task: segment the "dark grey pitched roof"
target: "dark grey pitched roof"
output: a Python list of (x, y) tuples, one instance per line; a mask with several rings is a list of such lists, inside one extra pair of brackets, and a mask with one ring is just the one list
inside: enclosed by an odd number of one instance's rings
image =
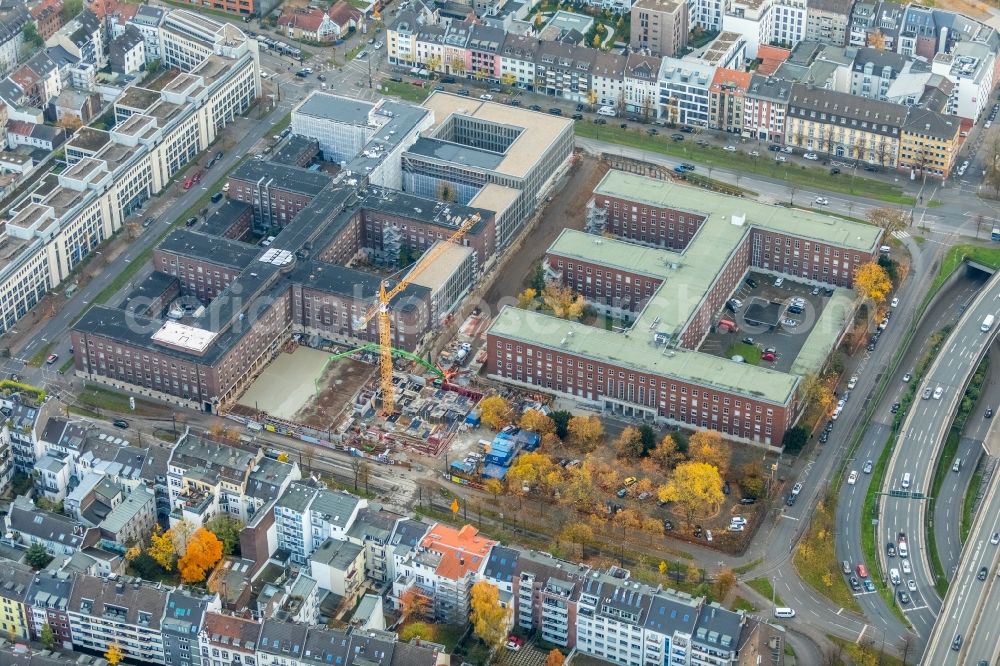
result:
[(903, 127), (905, 131), (915, 134), (932, 137), (936, 139), (949, 140), (953, 139), (960, 130), (960, 119), (954, 116), (949, 116), (930, 109), (917, 107), (910, 107)]
[(190, 638), (196, 636), (200, 629), (207, 609), (210, 598), (195, 597), (182, 590), (175, 590), (170, 592), (167, 598), (160, 629), (165, 633), (171, 633)]
[(290, 658), (299, 658), (303, 654), (306, 640), (307, 626), (305, 625), (271, 619), (264, 621), (257, 649), (262, 652), (278, 655), (283, 655)]
[(734, 652), (737, 648), (743, 619), (742, 615), (723, 608), (715, 603), (703, 605), (692, 639), (696, 642), (721, 650)]
[(492, 549), (489, 557), (484, 568), (483, 575), (487, 578), (501, 582), (507, 583), (511, 582), (517, 570), (519, 554), (518, 550), (500, 545), (496, 545)]
[(312, 172), (299, 167), (256, 160), (249, 160), (244, 162), (233, 171), (230, 177), (255, 183), (261, 181), (273, 188), (278, 188), (312, 197), (316, 196), (319, 192), (331, 182), (331, 177), (323, 172)]
[(788, 102), (788, 116), (798, 115), (805, 118), (810, 110), (826, 115), (830, 124), (846, 124), (847, 121), (854, 120), (864, 124), (864, 128), (874, 133), (894, 135), (892, 130), (900, 128), (905, 119), (907, 107), (874, 99), (864, 98), (845, 93), (812, 87), (801, 84), (793, 84), (791, 96)]

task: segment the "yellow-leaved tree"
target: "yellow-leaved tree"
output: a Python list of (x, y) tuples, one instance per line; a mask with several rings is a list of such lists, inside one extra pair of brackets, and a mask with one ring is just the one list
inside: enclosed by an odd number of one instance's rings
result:
[(674, 502), (683, 512), (689, 524), (696, 515), (704, 515), (715, 512), (723, 501), (722, 480), (717, 469), (712, 465), (702, 462), (687, 462), (677, 465), (668, 482), (658, 489), (658, 498), (665, 502)]
[(107, 651), (105, 652), (104, 657), (111, 666), (115, 666), (120, 663), (121, 663), (124, 658), (124, 654), (121, 646), (116, 643), (112, 643), (108, 647)]
[(728, 472), (730, 461), (730, 450), (720, 433), (716, 431), (703, 430), (695, 433), (690, 437), (688, 447), (688, 458), (693, 461), (706, 463), (715, 467), (720, 475), (724, 476)]
[(907, 212), (899, 209), (888, 207), (876, 207), (868, 210), (866, 217), (873, 224), (882, 228), (887, 236), (906, 227), (909, 217)]
[(576, 447), (586, 450), (592, 449), (602, 442), (604, 435), (603, 424), (597, 416), (572, 416), (569, 421), (567, 427), (569, 441)]
[(500, 605), (498, 587), (484, 580), (474, 584), (471, 590), (470, 599), (470, 620), (475, 634), (488, 646), (493, 649), (499, 649), (506, 638), (509, 626), (510, 610)]
[(884, 302), (892, 287), (891, 281), (886, 271), (875, 262), (867, 262), (858, 267), (855, 273), (854, 286), (859, 295), (866, 299), (870, 299), (877, 303)]
[(512, 411), (508, 403), (502, 396), (496, 395), (484, 397), (479, 404), (480, 415), (483, 423), (494, 430), (498, 430), (510, 423)]
[(154, 531), (150, 538), (150, 544), (147, 552), (164, 570), (169, 571), (173, 570), (177, 557), (176, 551), (171, 530), (162, 533), (158, 526)]
[(541, 435), (555, 432), (555, 423), (550, 417), (537, 410), (531, 409), (527, 409), (522, 415), (518, 425), (523, 429), (537, 432)]
[(571, 288), (553, 283), (549, 283), (542, 292), (542, 299), (546, 306), (552, 310), (553, 315), (559, 318), (571, 320), (577, 320), (582, 316), (586, 303), (582, 295), (575, 294)]
[(518, 294), (518, 303), (517, 307), (521, 309), (535, 309), (535, 300), (538, 294), (535, 289), (529, 287)]

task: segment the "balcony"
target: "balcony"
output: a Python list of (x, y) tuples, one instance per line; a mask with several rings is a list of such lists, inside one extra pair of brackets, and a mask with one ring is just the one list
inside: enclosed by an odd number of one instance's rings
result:
[(207, 491), (199, 490), (193, 487), (189, 486), (178, 496), (183, 511), (202, 515), (209, 507), (212, 503), (214, 496)]

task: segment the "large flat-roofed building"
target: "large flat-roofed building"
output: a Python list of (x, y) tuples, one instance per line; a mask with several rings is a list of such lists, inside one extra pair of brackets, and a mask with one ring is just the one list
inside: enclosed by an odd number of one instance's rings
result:
[[(796, 416), (799, 377), (696, 351), (728, 299), (750, 268), (849, 290), (857, 266), (875, 259), (882, 232), (877, 228), (806, 211), (766, 205), (611, 170), (594, 191), (594, 205), (605, 210), (611, 239), (566, 229), (550, 247), (545, 262), (547, 277), (579, 292), (599, 311), (625, 320), (625, 331), (607, 331), (512, 307), (505, 308), (488, 329), (488, 374), (508, 381), (549, 390), (620, 413), (722, 431), (737, 438), (777, 446)], [(817, 344), (828, 348), (833, 335), (817, 338)]]
[(433, 114), (433, 126), (403, 156), (403, 189), (425, 197), (455, 200), (460, 203), (496, 211), (496, 242), (499, 249), (505, 248), (537, 205), (542, 192), (564, 169), (573, 150), (573, 120), (481, 100), (436, 91), (423, 103)]
[(418, 139), (419, 133), (430, 127), (432, 115), (427, 109), (409, 104), (382, 99), (374, 103), (315, 91), (293, 110), (291, 127), (295, 135), (308, 137), (317, 141), (325, 160), (340, 164), (343, 169), (358, 178), (366, 178), (370, 184), (401, 190), (400, 156)]
[(8, 330), (50, 290), (59, 286), (103, 242), (122, 227), (126, 218), (167, 185), (172, 177), (214, 141), (220, 131), (248, 108), (260, 92), (257, 43), (233, 27), (198, 16), (198, 24), (222, 34), (202, 55), (161, 91), (127, 88), (115, 110), (118, 124), (108, 132), (83, 127), (66, 143), (67, 170), (44, 177), (9, 208), (10, 216), (0, 232), (0, 280), (0, 334)]
[[(234, 170), (227, 189), (240, 221), (252, 216), (257, 231), (275, 234), (264, 247), (238, 240), (243, 232), (228, 233), (237, 222), (172, 230), (154, 251), (152, 262), (161, 287), (156, 294), (176, 294), (181, 302), (169, 303), (141, 284), (120, 308), (93, 306), (73, 329), (76, 371), (81, 376), (207, 411), (220, 409), (236, 400), (294, 333), (349, 346), (378, 341), (376, 323), (358, 324), (378, 294), (385, 273), (359, 269), (365, 262), (382, 267), (408, 265), (437, 243), (446, 242), (470, 217), (477, 217), (461, 238), (445, 250), (396, 297), (391, 307), (393, 347), (414, 352), (432, 338), (498, 254), (497, 221), (525, 191), (490, 182), (475, 197), (490, 207), (431, 198), (372, 184), (372, 171), (342, 169), (333, 176), (292, 165), (252, 160)], [(383, 139), (367, 139), (359, 158), (390, 169), (402, 159), (388, 141), (406, 145), (405, 135), (387, 134)], [(392, 119), (422, 119), (430, 114), (424, 110), (374, 104)], [(544, 183), (536, 161), (527, 160), (511, 166), (536, 188)], [(72, 168), (82, 171), (97, 152), (91, 139)], [(358, 110), (344, 101), (334, 102), (351, 119)], [(553, 160), (551, 147), (535, 154)], [(384, 153), (368, 155), (378, 140)], [(312, 136), (322, 146), (330, 137)], [(522, 116), (526, 128), (532, 117)], [(538, 190), (528, 201), (543, 195)]]

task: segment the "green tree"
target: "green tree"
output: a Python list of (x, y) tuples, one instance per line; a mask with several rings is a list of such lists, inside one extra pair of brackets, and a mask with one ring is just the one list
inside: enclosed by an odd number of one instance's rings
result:
[(33, 21), (30, 21), (25, 24), (22, 32), (25, 42), (34, 49), (40, 49), (44, 44), (44, 40), (38, 32), (36, 25)]
[(561, 410), (551, 412), (549, 415), (555, 425), (555, 434), (561, 439), (565, 439), (568, 434), (568, 424), (573, 415), (568, 411)]
[(239, 544), (239, 535), (244, 525), (240, 520), (228, 514), (221, 514), (211, 519), (206, 525), (206, 528), (216, 536), (223, 545), (223, 556), (240, 555)]
[(46, 649), (50, 650), (55, 646), (56, 638), (52, 627), (47, 623), (45, 623), (40, 630), (39, 639)]
[(786, 452), (791, 453), (795, 453), (801, 450), (804, 446), (808, 439), (808, 431), (802, 426), (796, 426), (786, 432), (782, 442)]
[(49, 564), (54, 558), (46, 551), (45, 547), (38, 543), (33, 543), (28, 549), (25, 556), (25, 560), (30, 566), (36, 570), (40, 570)]
[(67, 23), (83, 11), (83, 0), (65, 0), (61, 12), (61, 16), (63, 23)]

